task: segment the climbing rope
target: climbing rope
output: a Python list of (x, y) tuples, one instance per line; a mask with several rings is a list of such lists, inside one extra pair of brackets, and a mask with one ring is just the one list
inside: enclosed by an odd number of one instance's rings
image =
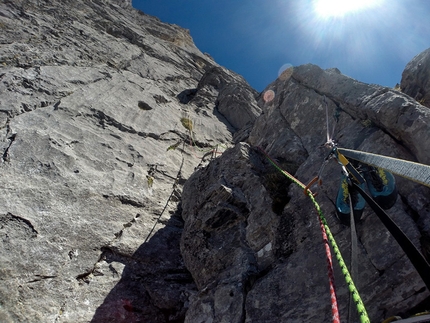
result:
[(325, 228), (323, 223), (320, 217), (318, 217), (319, 222), (322, 234), (324, 246), (325, 247), (328, 275), (329, 280), (330, 292), (332, 307), (332, 315), (333, 323), (340, 323), (340, 319), (337, 300), (336, 296), (334, 276), (333, 269), (333, 265), (331, 253), (327, 236)]
[(169, 204), (176, 190), (179, 180), (182, 175), (182, 170), (184, 163), (184, 156), (182, 156), (182, 160), (177, 174), (172, 186), (172, 190), (165, 204), (163, 209), (156, 220), (152, 228), (144, 241), (145, 244), (148, 241), (160, 220), (162, 216), (168, 207)]
[(430, 166), (379, 155), (346, 149), (338, 149), (336, 144), (332, 144), (332, 149), (329, 156), (332, 155), (341, 163), (345, 173), (349, 176), (353, 188), (357, 190), (379, 218), (401, 247), (421, 277), (426, 286), (430, 289), (430, 265), (421, 253), (401, 229), (381, 207), (357, 184), (365, 181), (361, 175), (351, 164), (343, 154), (346, 153), (351, 158), (367, 164), (392, 171), (399, 175), (425, 185), (430, 186)]
[[(414, 266), (428, 288), (430, 288), (430, 265), (420, 252), (384, 210), (357, 184), (361, 184), (365, 182), (364, 178), (349, 161), (346, 157), (350, 158), (363, 163), (386, 170), (416, 182), (430, 187), (430, 166), (390, 157), (348, 149), (338, 148), (337, 142), (329, 135), (328, 108), (325, 96), (324, 101), (326, 109), (326, 114), (327, 140), (324, 146), (331, 149), (317, 176), (304, 188), (306, 193), (313, 199), (313, 195), (309, 193), (308, 188), (317, 181), (321, 182), (320, 175), (325, 165), (330, 158), (335, 158), (342, 167), (343, 171), (349, 179), (349, 187), (357, 190), (371, 207), (402, 248)], [(351, 241), (352, 245), (351, 256), (351, 269), (354, 273), (353, 261), (354, 255), (354, 237), (356, 240), (356, 231), (353, 227), (354, 219), (351, 195), (350, 196), (351, 222)], [(351, 290), (354, 299), (354, 294)], [(360, 318), (362, 321), (362, 314)]]
[[(318, 215), (322, 230), (324, 244), (328, 239), (334, 252), (349, 290), (351, 294), (360, 318), (360, 323), (370, 323), (370, 321), (365, 308), (358, 291), (356, 288), (336, 242), (332, 234), (325, 218), (319, 205), (311, 191), (301, 182), (292, 175), (283, 169), (261, 148), (257, 147), (274, 167), (285, 176), (295, 183), (297, 185), (303, 189), (306, 189), (307, 194), (311, 200), (318, 214)], [(328, 265), (330, 289), (332, 305), (333, 322), (340, 322), (334, 283), (334, 277), (331, 257), (330, 248), (326, 248), (326, 256)]]

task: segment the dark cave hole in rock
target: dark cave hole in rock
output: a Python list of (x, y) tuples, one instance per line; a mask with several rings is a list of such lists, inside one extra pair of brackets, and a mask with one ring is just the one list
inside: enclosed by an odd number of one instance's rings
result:
[(143, 110), (152, 110), (152, 107), (148, 104), (142, 101), (138, 101), (138, 107)]

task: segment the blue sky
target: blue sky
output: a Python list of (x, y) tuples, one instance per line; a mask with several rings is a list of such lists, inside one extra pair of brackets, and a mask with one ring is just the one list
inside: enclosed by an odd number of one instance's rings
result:
[(417, 54), (430, 47), (430, 0), (372, 0), (373, 7), (332, 16), (325, 16), (318, 12), (316, 5), (320, 0), (145, 0), (133, 0), (134, 7), (148, 14), (156, 16), (163, 22), (173, 23), (188, 29), (197, 47), (203, 52), (209, 53), (217, 63), (242, 75), (256, 90), (261, 91), (276, 79), (281, 68), (287, 64), (295, 66), (308, 63), (312, 63), (324, 68), (337, 67), (344, 74), (366, 83), (373, 83), (391, 87), (400, 82), (402, 72), (407, 63)]

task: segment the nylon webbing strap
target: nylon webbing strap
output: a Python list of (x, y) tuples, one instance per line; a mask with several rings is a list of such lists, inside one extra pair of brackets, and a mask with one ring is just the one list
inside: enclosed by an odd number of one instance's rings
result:
[[(350, 215), (350, 219), (351, 251), (351, 255), (350, 268), (352, 277), (357, 283), (358, 275), (358, 259), (357, 250), (358, 246), (356, 228), (355, 223), (355, 219), (353, 206), (351, 192), (351, 188), (352, 187), (348, 186), (350, 194), (349, 195)], [(350, 298), (350, 306), (348, 318), (348, 322), (354, 322), (354, 317), (352, 309), (352, 298)]]
[(410, 260), (413, 265), (421, 277), (428, 289), (430, 290), (430, 266), (424, 257), (410, 240), (391, 218), (360, 186), (353, 182), (353, 185), (363, 197), (379, 218), (396, 240)]
[(419, 183), (430, 187), (430, 166), (414, 162), (394, 158), (370, 153), (341, 148), (338, 148), (339, 152), (340, 152), (347, 157), (364, 163), (387, 170), (393, 173)]

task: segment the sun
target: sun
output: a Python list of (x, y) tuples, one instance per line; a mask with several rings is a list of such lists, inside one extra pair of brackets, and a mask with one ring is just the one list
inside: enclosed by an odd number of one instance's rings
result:
[(355, 13), (362, 10), (369, 9), (379, 4), (377, 0), (313, 0), (313, 6), (315, 11), (318, 16), (322, 18), (340, 18), (348, 14)]

